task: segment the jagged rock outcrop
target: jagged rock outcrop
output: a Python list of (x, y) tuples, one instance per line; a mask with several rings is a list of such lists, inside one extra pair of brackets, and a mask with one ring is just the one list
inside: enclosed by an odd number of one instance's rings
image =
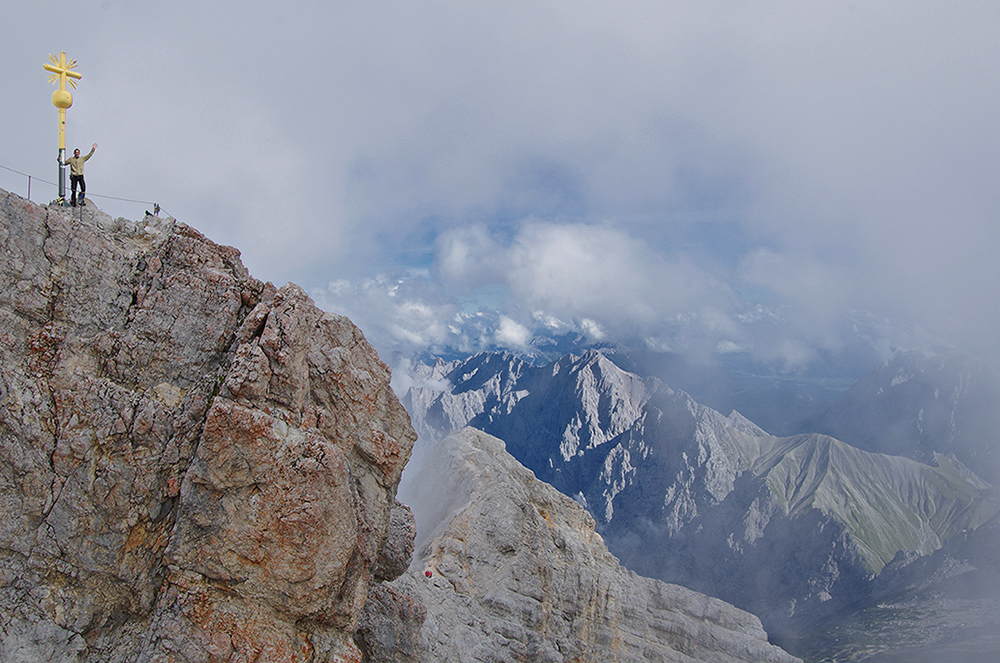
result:
[(184, 224), (148, 216), (140, 223), (111, 219), (92, 206), (72, 210), (39, 206), (0, 191), (0, 569), (0, 661), (361, 661), (364, 632), (355, 640), (368, 594), (410, 616), (410, 632), (397, 628), (397, 639), (412, 639), (422, 614), (408, 599), (379, 586), (405, 568), (413, 535), (407, 509), (395, 501), (396, 487), (415, 438), (408, 417), (389, 388), (389, 371), (350, 320), (321, 312), (298, 286), (275, 287), (250, 277), (235, 249), (217, 245)]
[(582, 662), (682, 661), (794, 661), (793, 657), (768, 643), (759, 619), (719, 600), (676, 586), (636, 575), (620, 566), (594, 528), (594, 521), (580, 505), (539, 480), (505, 451), (503, 441), (468, 427), (437, 444), (415, 474), (407, 473), (404, 490), (417, 515), (422, 534), (411, 571), (392, 583), (420, 598), (428, 610), (422, 633), (423, 662), (493, 661)]

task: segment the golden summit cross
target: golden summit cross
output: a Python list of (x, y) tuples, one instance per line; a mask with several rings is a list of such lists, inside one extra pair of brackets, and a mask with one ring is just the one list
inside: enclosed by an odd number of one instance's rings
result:
[(80, 73), (73, 71), (77, 65), (76, 61), (71, 59), (67, 60), (66, 52), (60, 52), (58, 59), (55, 55), (49, 54), (50, 64), (43, 65), (43, 69), (51, 73), (48, 81), (58, 84), (58, 89), (53, 92), (52, 102), (59, 112), (59, 149), (58, 158), (60, 163), (59, 172), (59, 203), (64, 203), (65, 197), (65, 174), (62, 164), (65, 160), (65, 118), (66, 110), (72, 106), (73, 100), (72, 94), (66, 89), (67, 85), (75, 89), (77, 80), (82, 78)]
[[(48, 80), (53, 83), (58, 82), (60, 90), (65, 91), (67, 82), (75, 89), (76, 81), (83, 77), (77, 72), (73, 71), (77, 65), (76, 61), (71, 59), (67, 63), (66, 53), (62, 51), (57, 59), (55, 55), (49, 55), (50, 64), (43, 65), (43, 69), (52, 73)], [(67, 80), (71, 78), (75, 80)]]

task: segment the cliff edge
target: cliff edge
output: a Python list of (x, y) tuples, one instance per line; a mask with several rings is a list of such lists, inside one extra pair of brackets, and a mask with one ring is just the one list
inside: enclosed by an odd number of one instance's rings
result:
[(389, 370), (347, 318), (322, 312), (295, 284), (278, 288), (250, 276), (235, 249), (215, 244), (185, 224), (149, 216), (139, 223), (109, 217), (95, 208), (47, 208), (0, 190), (0, 520), (0, 661), (362, 661), (362, 610), (370, 593), (419, 626), (423, 611), (409, 599), (381, 586), (404, 570), (412, 552), (412, 517), (394, 495), (415, 438), (407, 415), (389, 388)]

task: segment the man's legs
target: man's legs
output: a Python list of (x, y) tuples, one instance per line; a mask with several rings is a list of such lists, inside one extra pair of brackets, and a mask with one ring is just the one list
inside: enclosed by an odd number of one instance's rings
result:
[(71, 205), (76, 207), (77, 201), (77, 186), (79, 183), (80, 191), (80, 204), (85, 206), (85, 200), (86, 184), (83, 175), (71, 175)]

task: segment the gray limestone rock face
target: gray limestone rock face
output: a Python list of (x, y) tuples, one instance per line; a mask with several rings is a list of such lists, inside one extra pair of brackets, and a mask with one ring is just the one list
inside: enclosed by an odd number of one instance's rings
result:
[(431, 447), (420, 469), (406, 479), (404, 496), (417, 513), (420, 546), (409, 571), (392, 585), (419, 598), (428, 610), (421, 635), (422, 661), (602, 661), (760, 661), (789, 662), (798, 660), (770, 644), (758, 618), (719, 600), (676, 586), (636, 575), (620, 566), (595, 530), (595, 521), (580, 505), (539, 480), (505, 451), (503, 441), (468, 427)]
[(236, 249), (215, 244), (187, 225), (148, 216), (141, 223), (111, 219), (93, 206), (71, 210), (36, 205), (0, 191), (0, 572), (0, 661), (360, 661), (364, 655), (354, 637), (369, 595), (404, 568), (413, 530), (395, 499), (396, 487), (415, 438), (409, 418), (389, 388), (389, 371), (350, 320), (320, 311), (297, 285), (275, 286), (250, 277)]

